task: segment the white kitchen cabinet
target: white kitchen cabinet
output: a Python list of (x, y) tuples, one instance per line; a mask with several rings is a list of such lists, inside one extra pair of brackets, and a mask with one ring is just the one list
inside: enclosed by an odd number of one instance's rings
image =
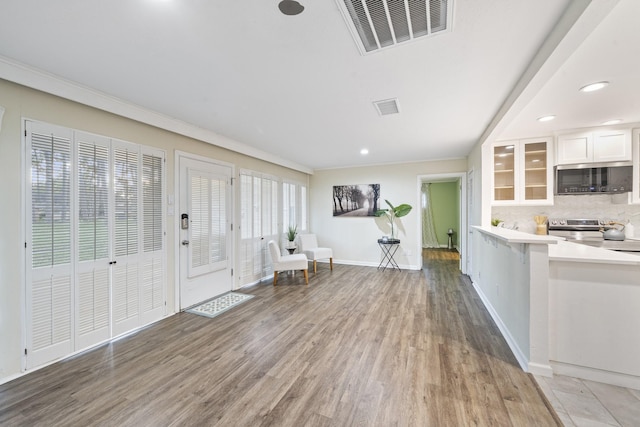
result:
[(563, 165), (568, 164), (591, 163), (595, 163), (619, 161), (632, 161), (632, 141), (630, 128), (620, 130), (602, 130), (591, 132), (585, 132), (558, 136), (557, 141), (557, 164)]
[(531, 139), (499, 142), (492, 146), (493, 162), (493, 186), (492, 205), (540, 205), (553, 204), (552, 177), (552, 161), (551, 157), (552, 149), (552, 138), (537, 138)]

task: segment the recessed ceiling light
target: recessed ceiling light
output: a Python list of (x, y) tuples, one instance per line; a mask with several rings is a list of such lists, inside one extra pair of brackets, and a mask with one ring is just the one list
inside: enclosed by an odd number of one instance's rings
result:
[(364, 148), (360, 150), (360, 154), (363, 155), (367, 155), (369, 152), (369, 150), (365, 148)]
[(599, 90), (605, 87), (610, 83), (606, 81), (600, 81), (602, 82), (598, 82), (587, 85), (581, 88), (580, 87), (580, 91), (585, 92), (591, 92)]
[(548, 116), (543, 116), (538, 118), (537, 120), (540, 122), (545, 122), (553, 120), (557, 116), (553, 115), (546, 115)]
[(602, 123), (602, 125), (613, 125), (621, 123), (623, 121), (620, 119), (616, 119), (612, 120), (609, 120)]

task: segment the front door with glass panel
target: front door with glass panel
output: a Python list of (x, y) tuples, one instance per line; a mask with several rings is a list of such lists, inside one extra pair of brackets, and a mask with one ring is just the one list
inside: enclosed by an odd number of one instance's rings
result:
[(179, 226), (180, 288), (180, 308), (184, 309), (226, 292), (232, 290), (231, 259), (231, 235), (230, 231), (231, 205), (231, 182), (232, 172), (231, 167), (185, 157), (181, 156), (179, 160), (180, 167)]

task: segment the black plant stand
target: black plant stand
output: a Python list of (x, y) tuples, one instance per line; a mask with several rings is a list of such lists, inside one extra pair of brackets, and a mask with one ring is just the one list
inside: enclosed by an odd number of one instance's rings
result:
[(378, 269), (386, 270), (388, 266), (389, 267), (395, 269), (401, 270), (400, 268), (394, 259), (394, 256), (398, 248), (400, 243), (400, 239), (378, 239), (378, 243), (382, 251), (382, 259), (378, 267)]

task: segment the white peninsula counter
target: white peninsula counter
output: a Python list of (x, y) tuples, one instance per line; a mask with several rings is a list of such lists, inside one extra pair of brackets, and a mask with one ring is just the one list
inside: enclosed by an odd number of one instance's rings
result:
[(549, 311), (550, 319), (549, 354), (553, 372), (632, 388), (640, 389), (640, 255), (613, 251), (569, 242), (560, 242), (549, 249)]
[(496, 227), (473, 227), (472, 243), (474, 248), (471, 275), (475, 288), (503, 334), (523, 369), (541, 375), (563, 374), (632, 388), (640, 389), (640, 256), (572, 243), (553, 236), (539, 236)]

